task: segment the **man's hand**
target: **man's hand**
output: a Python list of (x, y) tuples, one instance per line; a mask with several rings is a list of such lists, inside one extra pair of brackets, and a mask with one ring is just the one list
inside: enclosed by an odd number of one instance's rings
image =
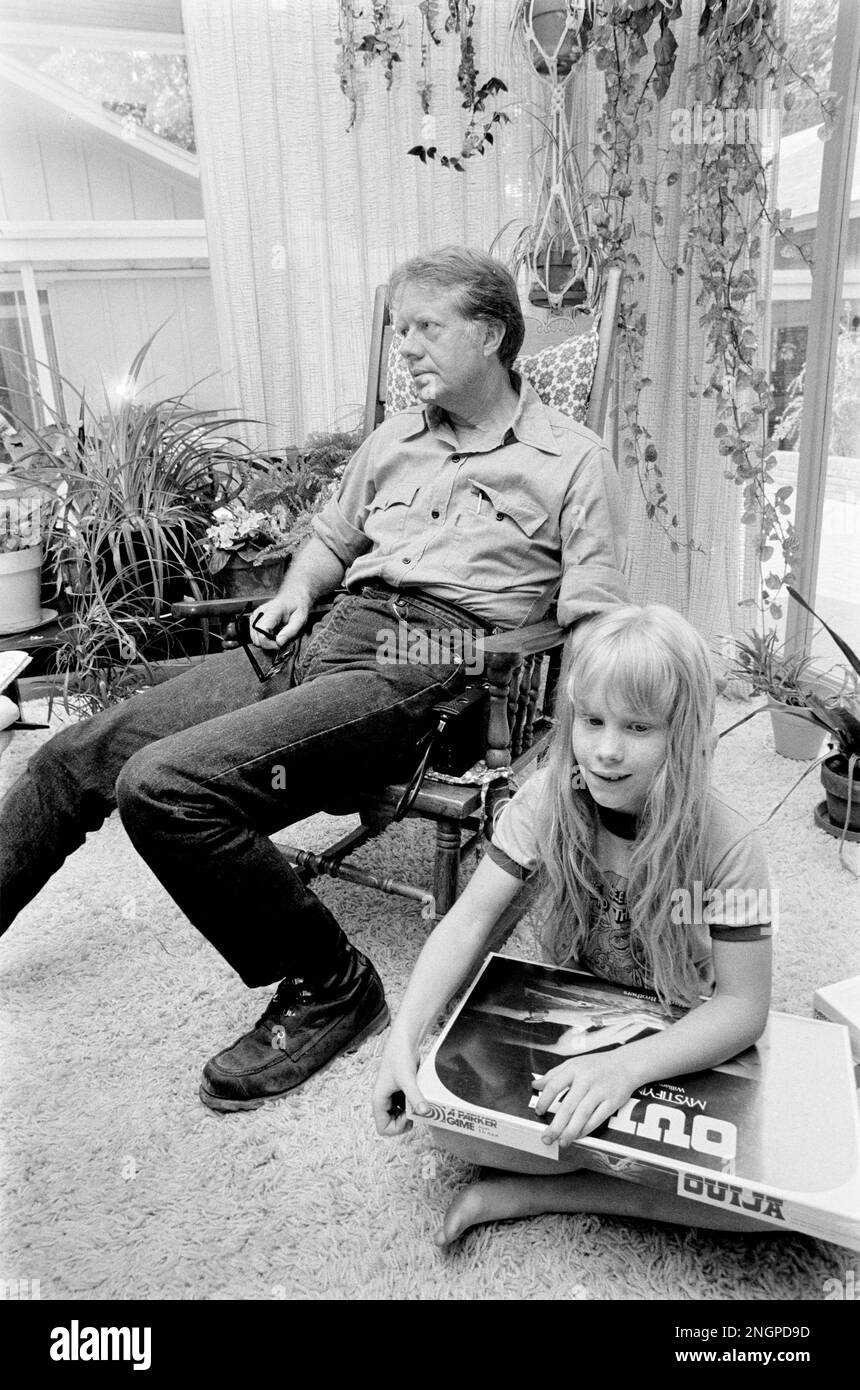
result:
[(385, 1049), (376, 1079), (372, 1097), (372, 1105), (377, 1132), (388, 1137), (402, 1134), (412, 1128), (412, 1120), (404, 1113), (407, 1101), (414, 1113), (421, 1115), (429, 1113), (429, 1108), (417, 1085), (417, 1057), (410, 1047), (391, 1035)]
[(250, 623), (250, 635), (253, 644), (265, 650), (278, 650), (300, 633), (307, 623), (311, 602), (307, 592), (299, 588), (285, 587), (283, 591), (252, 612)]
[(534, 1087), (540, 1091), (536, 1110), (539, 1115), (545, 1113), (557, 1096), (567, 1091), (543, 1137), (547, 1145), (557, 1139), (563, 1146), (589, 1134), (619, 1109), (631, 1095), (639, 1083), (632, 1074), (629, 1059), (624, 1056), (627, 1048), (619, 1048), (611, 1052), (589, 1055), (566, 1061), (535, 1080)]

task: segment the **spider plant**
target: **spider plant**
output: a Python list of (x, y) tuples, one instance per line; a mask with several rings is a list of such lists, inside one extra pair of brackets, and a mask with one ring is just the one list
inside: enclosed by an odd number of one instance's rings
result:
[(70, 381), (61, 377), (65, 398), (56, 409), (41, 401), (47, 424), (39, 428), (11, 415), (20, 445), (15, 454), (14, 475), (41, 486), (49, 515), (47, 564), (71, 608), (65, 622), (68, 639), (61, 652), (67, 694), (78, 678), (92, 693), (92, 704), (100, 706), (128, 692), (129, 670), (153, 649), (162, 655), (165, 636), (175, 628), (166, 605), (186, 592), (201, 598), (211, 591), (204, 561), (203, 540), (214, 507), (230, 500), (241, 486), (240, 461), (245, 475), (258, 464), (257, 455), (227, 430), (250, 421), (189, 405), (186, 394), (143, 403), (135, 398), (141, 374), (154, 340), (154, 333), (133, 358), (121, 395), (111, 395), (102, 382), (103, 400), (98, 410)]
[(852, 780), (857, 762), (860, 757), (860, 659), (847, 642), (825, 623), (806, 600), (792, 586), (787, 586), (789, 594), (818, 621), (847, 660), (850, 670), (846, 674), (842, 689), (833, 696), (825, 699), (813, 690), (806, 693), (806, 703), (822, 726), (826, 728), (836, 747), (836, 755)]
[(104, 406), (97, 412), (84, 394), (64, 378), (65, 395), (75, 403), (74, 413), (62, 407), (46, 411), (51, 424), (38, 429), (18, 419), (14, 422), (26, 446), (16, 459), (16, 472), (37, 478), (48, 494), (52, 515), (50, 558), (59, 582), (67, 584), (74, 593), (88, 594), (100, 578), (115, 574), (121, 580), (116, 594), (133, 593), (137, 602), (148, 596), (154, 612), (164, 607), (167, 590), (178, 582), (199, 594), (203, 573), (201, 543), (213, 507), (230, 498), (240, 487), (236, 459), (254, 460), (254, 454), (237, 438), (224, 438), (224, 430), (243, 422), (222, 412), (191, 407), (184, 395), (144, 403), (135, 399), (140, 375), (154, 339), (154, 333), (133, 358), (120, 399), (111, 396), (103, 384)]
[[(849, 663), (841, 687), (833, 696), (825, 696), (813, 685), (798, 687), (807, 716), (828, 734), (832, 747), (810, 764), (768, 815), (769, 821), (814, 768), (821, 768), (821, 779), (828, 798), (816, 808), (815, 823), (840, 839), (839, 858), (843, 866), (850, 869), (843, 856), (845, 838), (857, 838), (860, 807), (860, 774), (856, 771), (860, 760), (860, 659), (847, 642), (828, 625), (792, 586), (786, 586), (791, 597), (818, 621)], [(721, 739), (762, 710), (756, 709), (732, 724), (719, 735)]]
[(754, 694), (765, 694), (773, 700), (789, 706), (804, 708), (807, 704), (806, 687), (800, 682), (812, 666), (812, 658), (804, 654), (788, 653), (778, 641), (776, 630), (771, 630), (765, 635), (752, 630), (734, 641), (735, 652), (730, 665), (730, 673), (749, 684)]

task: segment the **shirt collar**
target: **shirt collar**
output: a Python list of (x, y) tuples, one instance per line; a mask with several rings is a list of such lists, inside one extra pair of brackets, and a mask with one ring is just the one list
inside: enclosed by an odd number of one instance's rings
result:
[[(519, 441), (556, 456), (561, 454), (547, 409), (528, 380), (512, 369), (510, 374), (512, 383), (519, 394), (517, 407), (509, 429), (502, 443), (509, 442), (511, 433)], [(444, 414), (433, 402), (419, 409), (412, 409), (413, 418), (403, 435), (404, 439), (412, 438), (426, 429), (433, 431), (446, 420)]]

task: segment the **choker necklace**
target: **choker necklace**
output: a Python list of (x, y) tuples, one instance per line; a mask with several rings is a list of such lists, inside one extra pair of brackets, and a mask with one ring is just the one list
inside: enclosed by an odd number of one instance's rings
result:
[(638, 832), (638, 820), (635, 814), (607, 808), (595, 802), (596, 809), (602, 825), (611, 833), (619, 838), (629, 841), (636, 840)]

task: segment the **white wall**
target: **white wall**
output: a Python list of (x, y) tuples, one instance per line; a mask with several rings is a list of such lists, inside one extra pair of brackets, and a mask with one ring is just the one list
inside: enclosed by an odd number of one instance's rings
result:
[(165, 167), (151, 167), (128, 145), (97, 131), (73, 115), (53, 109), (9, 83), (0, 81), (0, 219), (11, 221), (160, 219), (191, 219), (203, 217), (200, 186), (182, 174)]

